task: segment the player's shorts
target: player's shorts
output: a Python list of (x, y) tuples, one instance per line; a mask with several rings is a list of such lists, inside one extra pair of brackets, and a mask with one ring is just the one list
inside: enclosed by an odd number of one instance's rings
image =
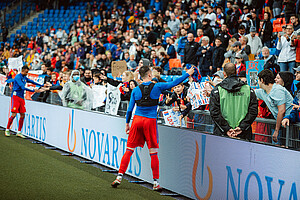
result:
[(130, 129), (127, 143), (127, 147), (134, 148), (138, 147), (143, 147), (146, 141), (148, 148), (159, 148), (158, 134), (157, 129), (157, 120), (153, 118), (149, 118), (135, 115)]
[(19, 97), (15, 95), (13, 95), (11, 99), (11, 112), (14, 113), (26, 113), (25, 102), (25, 100), (24, 99)]

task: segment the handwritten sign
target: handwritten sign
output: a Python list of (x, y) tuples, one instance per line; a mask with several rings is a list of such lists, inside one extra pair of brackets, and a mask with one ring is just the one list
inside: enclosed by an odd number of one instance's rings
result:
[(248, 84), (252, 89), (256, 89), (259, 88), (258, 81), (258, 73), (264, 69), (264, 60), (255, 60), (253, 61), (246, 61), (246, 76)]
[(6, 77), (7, 76), (0, 74), (0, 95), (4, 95), (5, 88), (6, 84)]
[(126, 61), (113, 61), (112, 64), (111, 68), (112, 74), (113, 77), (117, 77), (121, 75), (121, 74), (127, 70), (127, 65)]
[[(166, 125), (171, 126), (178, 126), (176, 127), (180, 126), (180, 122), (179, 118), (181, 114), (180, 112), (176, 111), (176, 112), (171, 109), (169, 110), (167, 110), (162, 112), (163, 114), (164, 120)], [(182, 121), (181, 126), (187, 126), (185, 125), (185, 121), (184, 119), (180, 120)]]
[(9, 70), (13, 69), (17, 69), (18, 71), (19, 72), (20, 72), (22, 67), (23, 67), (23, 63), (22, 58), (24, 56), (20, 56), (17, 58), (9, 58), (8, 61), (8, 66)]
[(210, 104), (209, 103), (209, 97), (206, 97), (205, 93), (205, 89), (209, 83), (205, 82), (200, 82), (202, 83), (197, 82), (193, 82), (190, 87), (187, 95), (190, 99), (191, 104), (192, 106), (192, 110), (199, 108), (199, 106), (204, 105)]
[(101, 85), (94, 85), (92, 86), (93, 100), (93, 108), (95, 108), (100, 107), (104, 105), (105, 97), (106, 99), (106, 87)]

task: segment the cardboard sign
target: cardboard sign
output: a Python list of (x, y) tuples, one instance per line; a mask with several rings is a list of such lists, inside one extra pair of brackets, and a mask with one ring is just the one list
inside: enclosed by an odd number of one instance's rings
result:
[(20, 72), (22, 67), (23, 67), (23, 62), (22, 60), (23, 56), (19, 56), (18, 58), (9, 58), (8, 61), (8, 66), (9, 70), (13, 69), (17, 69), (18, 71), (19, 72)]
[[(177, 111), (178, 112), (176, 112), (171, 109), (169, 110), (167, 110), (162, 112), (163, 114), (164, 120), (166, 125), (170, 126), (174, 126), (178, 127), (180, 126), (180, 122), (179, 118), (181, 114), (181, 113)], [(185, 122), (184, 118), (180, 121), (182, 121), (181, 126), (185, 127)]]
[(6, 80), (6, 76), (1, 74), (0, 75), (0, 95), (4, 95), (5, 87), (7, 83)]
[(206, 86), (210, 83), (204, 82), (200, 82), (202, 83), (197, 82), (193, 82), (190, 87), (188, 91), (188, 95), (187, 95), (190, 99), (191, 104), (192, 106), (192, 110), (196, 109), (200, 106), (209, 104), (209, 97), (206, 97), (206, 95), (204, 93)]
[(112, 64), (111, 68), (112, 74), (113, 77), (117, 77), (121, 75), (123, 72), (127, 70), (127, 65), (126, 61), (113, 61)]
[(258, 73), (264, 69), (264, 60), (255, 60), (253, 61), (246, 61), (246, 76), (248, 84), (252, 89), (257, 89), (259, 88), (258, 81)]

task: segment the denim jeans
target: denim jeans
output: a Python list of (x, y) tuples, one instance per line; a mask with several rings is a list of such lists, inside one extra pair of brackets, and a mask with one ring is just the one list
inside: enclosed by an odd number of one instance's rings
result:
[(280, 67), (280, 71), (291, 71), (289, 72), (294, 73), (294, 69), (292, 69), (296, 67), (296, 63), (295, 61), (291, 61), (289, 62), (280, 62), (278, 63)]

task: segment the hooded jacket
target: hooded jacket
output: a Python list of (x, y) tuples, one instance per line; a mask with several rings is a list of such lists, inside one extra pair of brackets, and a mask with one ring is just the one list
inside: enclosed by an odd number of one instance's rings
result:
[(219, 135), (226, 135), (227, 137), (227, 133), (230, 129), (234, 129), (239, 126), (243, 132), (236, 137), (251, 140), (252, 138), (252, 130), (251, 126), (257, 115), (258, 111), (258, 104), (257, 99), (255, 93), (247, 84), (242, 81), (236, 76), (230, 76), (225, 79), (212, 90), (210, 98), (210, 114), (215, 124), (214, 130), (214, 134)]

